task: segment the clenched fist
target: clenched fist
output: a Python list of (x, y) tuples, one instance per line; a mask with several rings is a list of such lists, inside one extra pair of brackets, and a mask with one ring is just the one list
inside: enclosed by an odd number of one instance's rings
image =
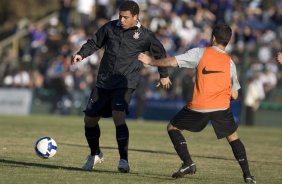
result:
[(152, 62), (153, 60), (154, 59), (149, 56), (143, 53), (140, 53), (138, 57), (138, 60), (144, 63), (145, 64), (150, 65)]
[(72, 65), (77, 63), (81, 61), (82, 61), (82, 56), (81, 56), (77, 54), (73, 56), (72, 55), (71, 62)]

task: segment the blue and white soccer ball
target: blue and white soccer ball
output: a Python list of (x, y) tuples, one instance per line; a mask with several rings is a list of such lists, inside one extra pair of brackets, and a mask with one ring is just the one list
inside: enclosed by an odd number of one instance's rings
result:
[(50, 137), (46, 136), (47, 137), (42, 137), (36, 141), (35, 146), (35, 151), (38, 156), (42, 158), (47, 159), (52, 157), (56, 154), (57, 150), (57, 145), (55, 141), (55, 140)]

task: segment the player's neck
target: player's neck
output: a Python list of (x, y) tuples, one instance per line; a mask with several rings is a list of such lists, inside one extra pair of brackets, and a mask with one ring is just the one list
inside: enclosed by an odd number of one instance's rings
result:
[(224, 51), (225, 51), (225, 49), (226, 47), (220, 44), (217, 44), (216, 42), (211, 45), (217, 47), (220, 49)]

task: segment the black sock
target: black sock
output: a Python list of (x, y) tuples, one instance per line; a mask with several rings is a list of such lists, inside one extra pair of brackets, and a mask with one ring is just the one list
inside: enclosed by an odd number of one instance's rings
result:
[(129, 132), (128, 128), (126, 124), (123, 124), (116, 127), (116, 138), (118, 146), (120, 157), (120, 159), (123, 159), (128, 160), (128, 148), (129, 136)]
[(169, 130), (168, 133), (176, 151), (180, 158), (184, 163), (184, 164), (191, 165), (193, 162), (188, 151), (187, 144), (185, 139), (179, 130)]
[(100, 134), (100, 129), (99, 125), (94, 126), (96, 127), (85, 127), (85, 136), (86, 138), (91, 151), (91, 155), (93, 156), (99, 154), (100, 154), (99, 142)]
[(249, 167), (246, 153), (245, 148), (243, 144), (240, 140), (241, 139), (237, 139), (237, 140), (230, 142), (231, 147), (234, 155), (240, 166), (244, 175), (247, 176), (251, 176), (249, 169)]

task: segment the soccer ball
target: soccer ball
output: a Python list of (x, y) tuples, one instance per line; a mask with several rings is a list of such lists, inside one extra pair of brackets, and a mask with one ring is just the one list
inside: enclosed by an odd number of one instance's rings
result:
[(47, 137), (42, 137), (36, 141), (35, 146), (35, 151), (37, 155), (41, 158), (47, 159), (52, 157), (56, 154), (57, 150), (57, 145), (55, 141), (55, 140), (50, 137), (46, 136)]

